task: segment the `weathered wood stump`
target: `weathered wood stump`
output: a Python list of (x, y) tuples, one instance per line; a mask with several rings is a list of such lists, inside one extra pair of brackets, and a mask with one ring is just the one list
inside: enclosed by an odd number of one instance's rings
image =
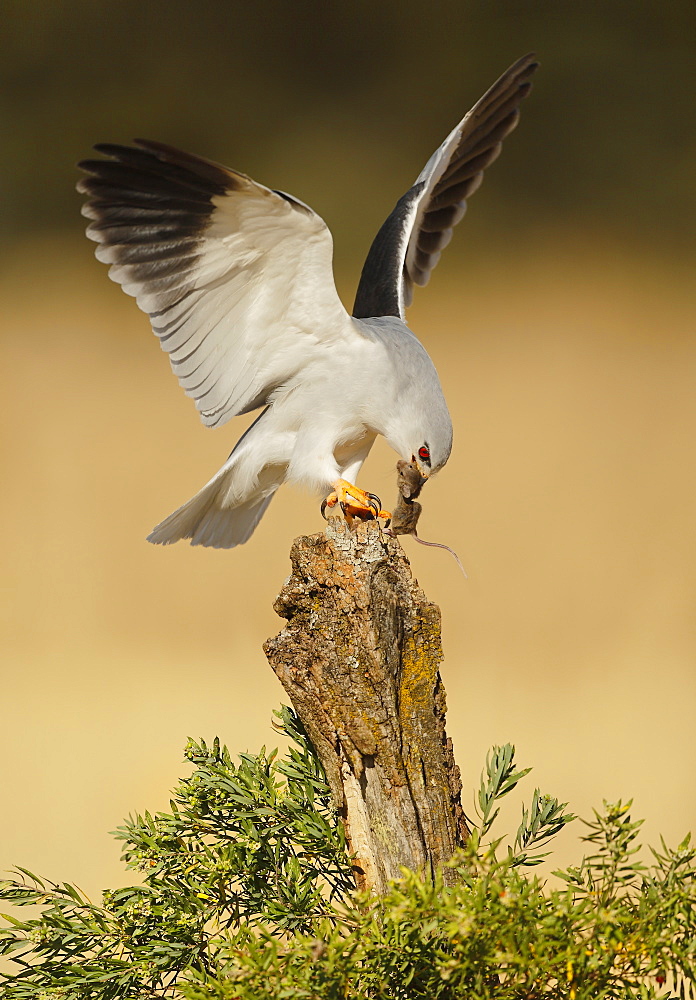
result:
[(460, 801), (461, 780), (445, 730), (445, 695), (438, 669), (442, 657), (439, 608), (428, 601), (411, 574), (409, 564), (397, 540), (384, 535), (374, 520), (351, 528), (335, 517), (328, 522), (326, 532), (296, 539), (291, 552), (292, 574), (276, 600), (275, 609), (289, 624), (264, 647), (271, 665), (288, 694), (324, 766), (355, 859), (358, 882), (381, 894), (390, 879), (399, 877), (401, 866), (430, 873), (447, 861), (469, 835)]

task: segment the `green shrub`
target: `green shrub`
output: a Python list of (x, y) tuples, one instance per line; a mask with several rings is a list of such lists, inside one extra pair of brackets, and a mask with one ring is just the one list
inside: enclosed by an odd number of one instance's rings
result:
[(516, 771), (512, 746), (492, 749), (477, 797), (478, 822), (468, 845), (452, 862), (460, 880), (449, 888), (438, 878), (434, 885), (407, 870), (381, 900), (355, 890), (343, 833), (332, 809), (324, 774), (295, 715), (283, 708), (279, 727), (293, 740), (288, 754), (242, 755), (235, 765), (225, 747), (189, 741), (185, 753), (195, 770), (174, 789), (170, 812), (133, 817), (117, 831), (128, 867), (142, 873), (143, 884), (104, 892), (101, 906), (91, 902), (70, 884), (47, 882), (21, 868), (0, 885), (0, 899), (17, 906), (39, 905), (40, 915), (23, 921), (7, 915), (0, 936), (0, 952), (12, 957), (18, 971), (0, 980), (0, 995), (7, 1000), (35, 1000), (175, 997), (202, 1000), (392, 998), (568, 998), (572, 1000), (690, 996), (696, 952), (695, 852), (687, 839), (674, 851), (663, 844), (648, 867), (637, 860), (639, 822), (632, 821), (628, 804), (607, 805), (587, 824), (585, 856), (577, 867), (557, 872), (551, 886), (533, 872), (550, 840), (571, 818), (561, 803), (536, 791), (511, 844), (489, 838), (501, 798), (511, 792), (528, 770)]

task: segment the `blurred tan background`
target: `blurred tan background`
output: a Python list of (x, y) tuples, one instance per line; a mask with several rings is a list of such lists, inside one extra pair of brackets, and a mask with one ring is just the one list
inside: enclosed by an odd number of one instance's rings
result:
[[(148, 546), (143, 539), (153, 525), (196, 491), (222, 463), (245, 423), (207, 432), (179, 389), (142, 313), (108, 278), (83, 235), (74, 165), (95, 142), (154, 137), (227, 163), (312, 204), (335, 233), (338, 286), (350, 307), (364, 255), (381, 221), (455, 122), (514, 59), (534, 48), (543, 63), (522, 119), (408, 318), (440, 369), (456, 427), (452, 461), (425, 492), (421, 534), (455, 547), (470, 574), (465, 582), (448, 554), (403, 542), (420, 582), (443, 610), (449, 725), (465, 780), (465, 806), (490, 744), (512, 740), (538, 783), (585, 815), (604, 798), (635, 797), (635, 813), (647, 817), (646, 838), (675, 840), (696, 825), (695, 749), (696, 631), (694, 244), (696, 137), (690, 74), (696, 45), (694, 6), (686, 0), (573, 4), (492, 0), (464, 3), (270, 3), (12, 0), (3, 16), (1, 87), (0, 333), (3, 359), (1, 511), (3, 535), (0, 869), (16, 863), (96, 892), (126, 880), (109, 833), (129, 810), (166, 807), (168, 789), (185, 770), (180, 754), (187, 735), (221, 738), (237, 751), (275, 744), (270, 715), (284, 697), (261, 653), (261, 642), (281, 625), (271, 604), (286, 575), (292, 537), (322, 528), (316, 502), (285, 489), (248, 546), (232, 552)], [(393, 500), (395, 456), (383, 445), (372, 455), (360, 481), (388, 504)], [(559, 861), (577, 857), (576, 826), (564, 836)]]

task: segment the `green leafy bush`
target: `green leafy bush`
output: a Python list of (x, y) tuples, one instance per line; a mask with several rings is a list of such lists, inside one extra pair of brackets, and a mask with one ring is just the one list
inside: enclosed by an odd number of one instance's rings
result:
[(288, 754), (242, 755), (236, 765), (220, 743), (189, 742), (185, 752), (195, 771), (174, 790), (170, 812), (133, 817), (117, 831), (128, 867), (143, 873), (143, 884), (104, 892), (101, 905), (94, 904), (70, 884), (46, 882), (22, 868), (0, 885), (0, 899), (17, 906), (39, 905), (39, 915), (23, 921), (7, 915), (0, 936), (0, 952), (12, 957), (18, 971), (1, 979), (0, 995), (7, 1000), (36, 1000), (174, 997), (204, 1000), (391, 998), (568, 998), (572, 1000), (690, 996), (696, 955), (696, 853), (687, 839), (674, 851), (662, 845), (648, 868), (637, 859), (639, 822), (632, 821), (628, 804), (606, 805), (586, 826), (586, 854), (578, 866), (558, 873), (551, 887), (533, 873), (550, 839), (572, 818), (557, 800), (536, 791), (514, 839), (489, 838), (501, 800), (529, 771), (515, 769), (514, 747), (496, 747), (489, 755), (477, 798), (478, 821), (467, 847), (452, 861), (460, 880), (448, 888), (439, 877), (434, 885), (408, 870), (381, 900), (355, 890), (343, 833), (334, 815), (324, 774), (295, 715), (283, 708), (279, 726), (293, 740)]

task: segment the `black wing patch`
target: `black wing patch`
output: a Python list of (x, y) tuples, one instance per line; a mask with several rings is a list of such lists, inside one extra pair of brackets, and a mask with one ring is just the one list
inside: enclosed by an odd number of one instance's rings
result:
[(133, 279), (147, 284), (153, 289), (176, 291), (174, 302), (188, 292), (187, 274), (195, 267), (197, 247), (207, 227), (213, 210), (212, 199), (234, 188), (235, 175), (223, 167), (157, 142), (136, 140), (140, 148), (108, 143), (95, 145), (95, 150), (109, 158), (81, 160), (78, 166), (89, 175), (78, 182), (78, 190), (89, 197), (82, 211), (91, 221), (88, 233), (102, 248), (100, 256), (110, 264), (129, 265)]
[(416, 184), (399, 199), (395, 208), (384, 222), (371, 246), (363, 268), (352, 315), (358, 318), (392, 315), (397, 317), (402, 315), (399, 292), (408, 237), (417, 209), (417, 204), (425, 185), (421, 182)]
[(353, 312), (356, 318), (390, 315), (404, 317), (404, 310), (411, 303), (413, 284), (425, 285), (444, 248), (450, 241), (454, 227), (466, 212), (466, 200), (481, 184), (484, 171), (499, 155), (503, 138), (516, 127), (519, 117), (519, 105), (531, 88), (530, 78), (539, 64), (531, 53), (519, 60), (507, 70), (457, 126), (428, 163), (414, 185), (400, 200), (379, 231), (369, 251), (360, 280)]

